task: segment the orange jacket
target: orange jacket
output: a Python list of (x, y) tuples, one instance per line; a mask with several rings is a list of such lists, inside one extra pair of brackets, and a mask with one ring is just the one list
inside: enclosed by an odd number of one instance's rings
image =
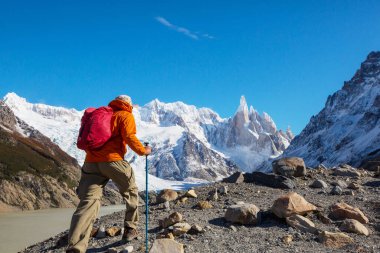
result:
[(107, 162), (118, 161), (123, 160), (125, 155), (127, 151), (126, 144), (135, 152), (139, 155), (145, 155), (145, 148), (135, 135), (136, 133), (136, 127), (134, 117), (132, 113), (132, 106), (127, 103), (120, 100), (112, 100), (109, 105), (114, 111), (113, 116), (111, 122), (112, 131), (112, 135), (111, 139), (106, 142), (102, 147), (96, 150), (86, 150), (86, 162)]

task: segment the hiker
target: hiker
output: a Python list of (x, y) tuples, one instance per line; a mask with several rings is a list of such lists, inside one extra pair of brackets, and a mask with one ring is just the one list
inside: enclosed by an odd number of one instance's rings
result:
[(141, 156), (151, 154), (151, 148), (142, 144), (136, 137), (136, 127), (134, 117), (132, 113), (133, 108), (131, 98), (125, 95), (120, 95), (108, 104), (113, 110), (111, 121), (111, 126), (112, 136), (104, 145), (97, 149), (91, 150), (86, 150), (86, 158), (82, 170), (80, 182), (78, 188), (78, 194), (80, 202), (72, 218), (69, 234), (67, 252), (82, 253), (86, 252), (91, 231), (94, 222), (98, 214), (100, 206), (100, 200), (102, 196), (102, 190), (110, 179), (115, 183), (124, 199), (126, 203), (126, 210), (124, 224), (125, 229), (123, 234), (122, 239), (126, 241), (130, 241), (138, 237), (137, 225), (139, 220), (138, 207), (138, 189), (136, 185), (134, 173), (133, 169), (127, 161), (123, 160), (127, 150), (126, 144), (136, 153)]

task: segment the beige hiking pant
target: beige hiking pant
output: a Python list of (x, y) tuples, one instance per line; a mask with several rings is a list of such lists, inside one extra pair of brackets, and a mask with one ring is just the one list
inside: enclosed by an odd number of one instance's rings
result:
[(68, 249), (75, 249), (82, 253), (86, 251), (93, 224), (98, 214), (100, 206), (100, 200), (102, 196), (102, 190), (110, 178), (117, 186), (126, 203), (126, 209), (124, 225), (125, 227), (136, 228), (139, 219), (138, 210), (138, 190), (135, 181), (134, 171), (127, 161), (117, 161), (115, 162), (87, 163), (83, 164), (81, 177), (78, 189), (78, 194), (80, 202), (72, 218), (69, 235)]

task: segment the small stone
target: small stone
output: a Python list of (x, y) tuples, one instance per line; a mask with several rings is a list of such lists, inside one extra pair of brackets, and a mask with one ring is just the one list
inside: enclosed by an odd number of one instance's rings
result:
[(208, 193), (208, 200), (217, 201), (218, 199), (218, 193), (217, 189), (215, 189), (211, 191)]
[(293, 214), (298, 214), (303, 215), (313, 211), (317, 210), (317, 207), (312, 204), (308, 202), (300, 195), (294, 192), (291, 192), (287, 194), (282, 196), (276, 200), (275, 201), (271, 209), (271, 210), (277, 217), (281, 218), (285, 218), (290, 216)]
[(202, 210), (205, 209), (209, 209), (213, 207), (208, 201), (201, 201), (197, 203), (197, 207)]
[(332, 182), (333, 187), (334, 186), (338, 186), (343, 189), (346, 188), (347, 188), (347, 183), (341, 180), (339, 180), (335, 182)]
[(354, 219), (364, 224), (366, 224), (370, 221), (368, 219), (360, 209), (351, 206), (343, 202), (339, 203), (336, 203), (330, 207), (331, 212), (330, 214), (332, 218), (339, 220), (350, 219)]
[(237, 228), (235, 226), (231, 225), (228, 227), (235, 232), (237, 232)]
[(368, 236), (369, 234), (369, 232), (367, 228), (362, 224), (358, 221), (354, 219), (347, 219), (343, 221), (340, 227), (340, 230), (345, 232), (349, 232), (363, 235)]
[(97, 239), (101, 239), (106, 237), (105, 227), (104, 226), (100, 226), (100, 227), (97, 233), (96, 237)]
[(346, 245), (354, 242), (352, 238), (347, 235), (343, 233), (334, 233), (326, 231), (323, 231), (323, 232), (319, 234), (319, 238), (320, 242), (330, 248), (340, 248)]
[(178, 202), (183, 204), (187, 202), (188, 201), (188, 197), (181, 197), (178, 201)]
[(318, 179), (314, 181), (310, 186), (312, 188), (326, 188), (328, 187), (327, 183), (322, 180), (318, 180)]
[(195, 190), (191, 189), (185, 193), (185, 197), (196, 198), (197, 198), (197, 193), (196, 195)]
[(120, 252), (123, 253), (129, 253), (133, 252), (134, 248), (132, 245), (130, 245), (126, 247)]
[(109, 248), (107, 251), (107, 253), (118, 253), (118, 250), (115, 248)]
[(360, 189), (362, 187), (357, 183), (355, 182), (351, 182), (348, 186), (349, 189), (356, 190)]
[(159, 223), (160, 227), (165, 228), (166, 228), (182, 221), (182, 215), (180, 213), (176, 212), (175, 212), (170, 215), (168, 216), (170, 217), (164, 218), (165, 219), (159, 221)]
[(164, 202), (164, 207), (166, 211), (170, 211), (171, 210), (170, 206), (170, 202), (169, 201), (165, 201), (167, 202)]
[(179, 236), (183, 234), (186, 234), (191, 228), (191, 226), (187, 223), (178, 223), (174, 225), (173, 226), (173, 235), (175, 236)]
[(282, 238), (283, 243), (287, 244), (288, 246), (293, 240), (293, 236), (291, 235), (286, 235), (283, 237)]
[(164, 203), (164, 202), (176, 200), (178, 197), (178, 193), (176, 191), (169, 189), (165, 189), (161, 191), (157, 197), (158, 204), (159, 203)]
[(193, 225), (192, 226), (190, 231), (188, 232), (192, 234), (197, 234), (205, 232), (204, 231), (204, 229), (200, 226), (196, 224), (195, 224)]
[(106, 234), (106, 235), (111, 236), (111, 237), (116, 236), (121, 234), (121, 228), (119, 227), (112, 227), (105, 230)]
[(158, 239), (156, 240), (155, 240), (149, 252), (150, 253), (184, 253), (184, 249), (183, 244), (181, 244), (171, 239)]
[(221, 195), (225, 195), (228, 194), (228, 186), (220, 186), (218, 190)]
[(316, 234), (318, 230), (315, 228), (315, 224), (310, 220), (307, 218), (300, 215), (294, 214), (291, 216), (286, 218), (286, 221), (288, 225), (303, 232), (312, 233), (312, 234)]
[(342, 195), (343, 191), (341, 187), (337, 186), (334, 186), (331, 191), (330, 194), (335, 195)]

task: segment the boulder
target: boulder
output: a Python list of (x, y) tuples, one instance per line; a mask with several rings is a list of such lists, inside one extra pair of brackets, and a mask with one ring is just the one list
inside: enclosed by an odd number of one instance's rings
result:
[(197, 194), (196, 194), (195, 190), (191, 189), (190, 190), (186, 192), (184, 196), (187, 197), (193, 198), (197, 198)]
[(358, 221), (354, 219), (347, 219), (343, 221), (340, 227), (339, 227), (341, 231), (353, 233), (359, 234), (367, 236), (369, 235), (369, 231), (368, 230), (363, 224)]
[(310, 203), (306, 201), (303, 197), (298, 194), (294, 192), (291, 192), (287, 194), (282, 196), (276, 200), (275, 201), (271, 209), (271, 210), (277, 217), (281, 218), (285, 218), (290, 216), (294, 214), (298, 214), (302, 215), (317, 210), (317, 207)]
[(101, 239), (106, 237), (105, 227), (104, 226), (100, 226), (100, 227), (97, 232), (96, 237), (97, 239)]
[(164, 218), (165, 219), (159, 221), (159, 223), (160, 227), (165, 228), (166, 228), (182, 221), (182, 215), (180, 213), (176, 212), (175, 212), (170, 215), (168, 216), (170, 217)]
[(215, 201), (217, 201), (219, 197), (218, 196), (218, 190), (216, 189), (213, 190), (208, 193), (208, 200)]
[(346, 182), (341, 180), (337, 180), (337, 181), (330, 183), (334, 186), (338, 186), (343, 189), (348, 187)]
[(361, 185), (355, 182), (351, 182), (348, 186), (349, 189), (355, 190), (359, 190), (361, 187)]
[(312, 188), (326, 188), (328, 187), (327, 183), (322, 180), (316, 179), (318, 180), (316, 180), (309, 186)]
[(186, 234), (191, 228), (191, 226), (187, 223), (177, 223), (173, 225), (173, 235), (175, 236), (179, 236), (183, 234)]
[(227, 221), (244, 225), (255, 225), (259, 223), (260, 221), (260, 209), (256, 206), (253, 204), (248, 204), (242, 203), (244, 204), (231, 205), (233, 206), (228, 207), (224, 217)]
[(315, 225), (312, 221), (307, 218), (297, 214), (294, 214), (286, 218), (286, 221), (288, 225), (300, 231), (309, 233), (316, 234), (318, 231), (315, 226)]
[(334, 219), (340, 220), (349, 219), (354, 219), (364, 224), (366, 224), (370, 221), (368, 219), (360, 209), (351, 206), (343, 202), (339, 203), (337, 203), (331, 206), (330, 209), (330, 216)]
[(113, 226), (115, 227), (111, 227), (107, 229), (106, 228), (106, 232), (105, 230), (107, 236), (109, 236), (113, 237), (121, 234), (121, 229), (122, 228), (118, 227)]
[(222, 186), (220, 187), (219, 187), (218, 191), (221, 195), (225, 195), (228, 194), (228, 186)]
[(287, 158), (283, 158), (272, 162), (272, 164), (273, 172), (276, 174), (288, 177), (301, 177), (306, 175), (306, 167), (303, 159), (302, 158), (294, 157), (289, 157)]
[(343, 191), (341, 187), (337, 186), (334, 186), (331, 191), (330, 194), (335, 195), (342, 195)]
[(171, 239), (158, 239), (156, 240), (155, 240), (149, 252), (150, 253), (184, 253), (184, 249), (183, 244), (181, 244)]
[(209, 209), (213, 207), (210, 203), (211, 202), (205, 201), (201, 201), (199, 202), (198, 202), (196, 206), (200, 209), (202, 210), (205, 209)]
[(319, 234), (319, 241), (329, 248), (340, 248), (346, 245), (354, 242), (352, 238), (347, 235), (343, 233), (334, 233), (326, 231), (323, 231), (323, 232)]
[(345, 164), (346, 165), (341, 165), (337, 168), (333, 170), (333, 174), (334, 176), (351, 177), (359, 177), (361, 176), (360, 172), (359, 172), (354, 168), (350, 166)]
[(283, 243), (288, 244), (289, 245), (293, 240), (293, 236), (291, 235), (286, 235), (283, 237), (282, 238)]
[(192, 224), (190, 231), (188, 233), (192, 234), (196, 234), (203, 233), (204, 231), (204, 229), (200, 226), (196, 224), (194, 224), (193, 226)]
[(276, 175), (272, 173), (254, 172), (250, 173), (245, 173), (246, 182), (253, 183), (273, 188), (286, 189), (294, 189), (296, 186), (294, 182), (290, 179), (284, 176)]
[(231, 183), (243, 183), (244, 181), (244, 174), (241, 172), (235, 172), (235, 173), (228, 177), (223, 179), (222, 182)]
[(157, 197), (157, 202), (160, 203), (164, 203), (164, 202), (176, 200), (178, 197), (178, 193), (176, 191), (169, 189), (165, 189), (161, 191)]

